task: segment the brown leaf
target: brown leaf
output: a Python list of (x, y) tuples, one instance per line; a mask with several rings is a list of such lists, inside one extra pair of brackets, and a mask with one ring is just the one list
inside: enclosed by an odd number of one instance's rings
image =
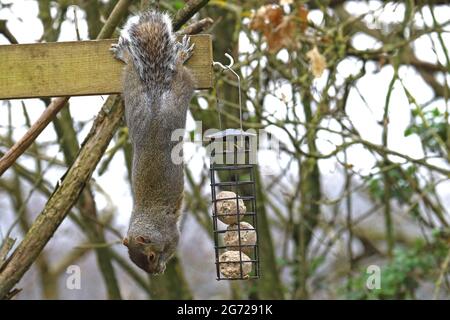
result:
[(255, 12), (253, 14), (249, 25), (250, 29), (259, 31), (263, 32), (269, 27), (275, 27), (281, 23), (284, 15), (283, 10), (280, 6), (276, 5), (264, 5)]
[(273, 53), (277, 52), (283, 48), (290, 47), (294, 45), (294, 40), (295, 24), (293, 20), (290, 16), (286, 16), (280, 24), (274, 29), (272, 29), (270, 33), (266, 33), (265, 35), (267, 39), (268, 47), (269, 51)]
[(301, 32), (305, 32), (306, 29), (308, 25), (308, 14), (309, 12), (304, 5), (302, 5), (298, 8), (297, 13), (297, 15), (300, 22), (300, 28)]
[(312, 74), (317, 78), (321, 76), (326, 67), (326, 61), (325, 57), (321, 54), (316, 46), (305, 54), (310, 61)]
[(251, 20), (249, 24), (249, 28), (252, 30), (259, 31), (263, 32), (265, 29), (265, 16), (266, 6), (261, 6), (257, 11), (252, 13)]
[(294, 37), (296, 26), (294, 17), (290, 15), (286, 16), (281, 6), (272, 4), (270, 5), (265, 5), (261, 7), (252, 15), (249, 28), (253, 30), (262, 32), (267, 42), (269, 52), (275, 53), (281, 49), (287, 47), (291, 47), (295, 42)]
[(266, 13), (266, 17), (268, 20), (270, 25), (271, 23), (273, 27), (279, 26), (278, 25), (282, 22), (284, 14), (283, 10), (280, 6), (276, 5), (267, 5)]

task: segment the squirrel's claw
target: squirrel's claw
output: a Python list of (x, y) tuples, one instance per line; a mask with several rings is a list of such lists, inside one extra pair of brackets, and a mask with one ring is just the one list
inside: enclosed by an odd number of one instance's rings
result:
[(111, 52), (115, 59), (125, 62), (123, 52), (120, 48), (120, 45), (118, 44), (112, 44), (109, 50)]
[(190, 41), (190, 37), (186, 35), (184, 35), (182, 39), (181, 43), (179, 43), (179, 58), (181, 61), (181, 63), (185, 63), (192, 55), (195, 44), (191, 44)]
[(120, 38), (118, 43), (113, 43), (110, 48), (109, 51), (113, 54), (114, 58), (123, 62), (126, 62), (126, 54), (127, 46), (126, 41), (122, 38)]

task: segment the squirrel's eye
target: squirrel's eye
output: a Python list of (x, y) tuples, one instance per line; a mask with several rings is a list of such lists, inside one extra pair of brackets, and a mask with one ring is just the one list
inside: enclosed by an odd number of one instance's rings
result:
[(149, 252), (148, 258), (150, 262), (151, 260), (151, 262), (155, 260), (156, 255), (152, 252), (150, 254)]

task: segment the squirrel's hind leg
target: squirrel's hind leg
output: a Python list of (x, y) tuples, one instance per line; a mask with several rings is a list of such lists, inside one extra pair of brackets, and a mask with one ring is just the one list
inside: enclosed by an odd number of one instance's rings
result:
[(110, 50), (114, 57), (114, 58), (123, 62), (126, 63), (128, 62), (130, 57), (129, 48), (129, 44), (128, 40), (127, 40), (122, 37), (120, 37), (118, 43), (115, 43), (111, 45)]

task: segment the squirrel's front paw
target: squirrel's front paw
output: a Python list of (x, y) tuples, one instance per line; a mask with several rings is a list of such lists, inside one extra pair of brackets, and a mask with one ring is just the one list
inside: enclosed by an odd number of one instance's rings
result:
[(118, 43), (111, 44), (110, 51), (113, 55), (115, 59), (122, 61), (126, 63), (127, 57), (127, 44), (125, 40), (122, 39), (124, 38), (120, 38)]
[(190, 42), (190, 38), (186, 35), (184, 35), (182, 39), (181, 43), (179, 43), (179, 58), (178, 56), (179, 62), (184, 63), (192, 56), (195, 44), (191, 44)]

